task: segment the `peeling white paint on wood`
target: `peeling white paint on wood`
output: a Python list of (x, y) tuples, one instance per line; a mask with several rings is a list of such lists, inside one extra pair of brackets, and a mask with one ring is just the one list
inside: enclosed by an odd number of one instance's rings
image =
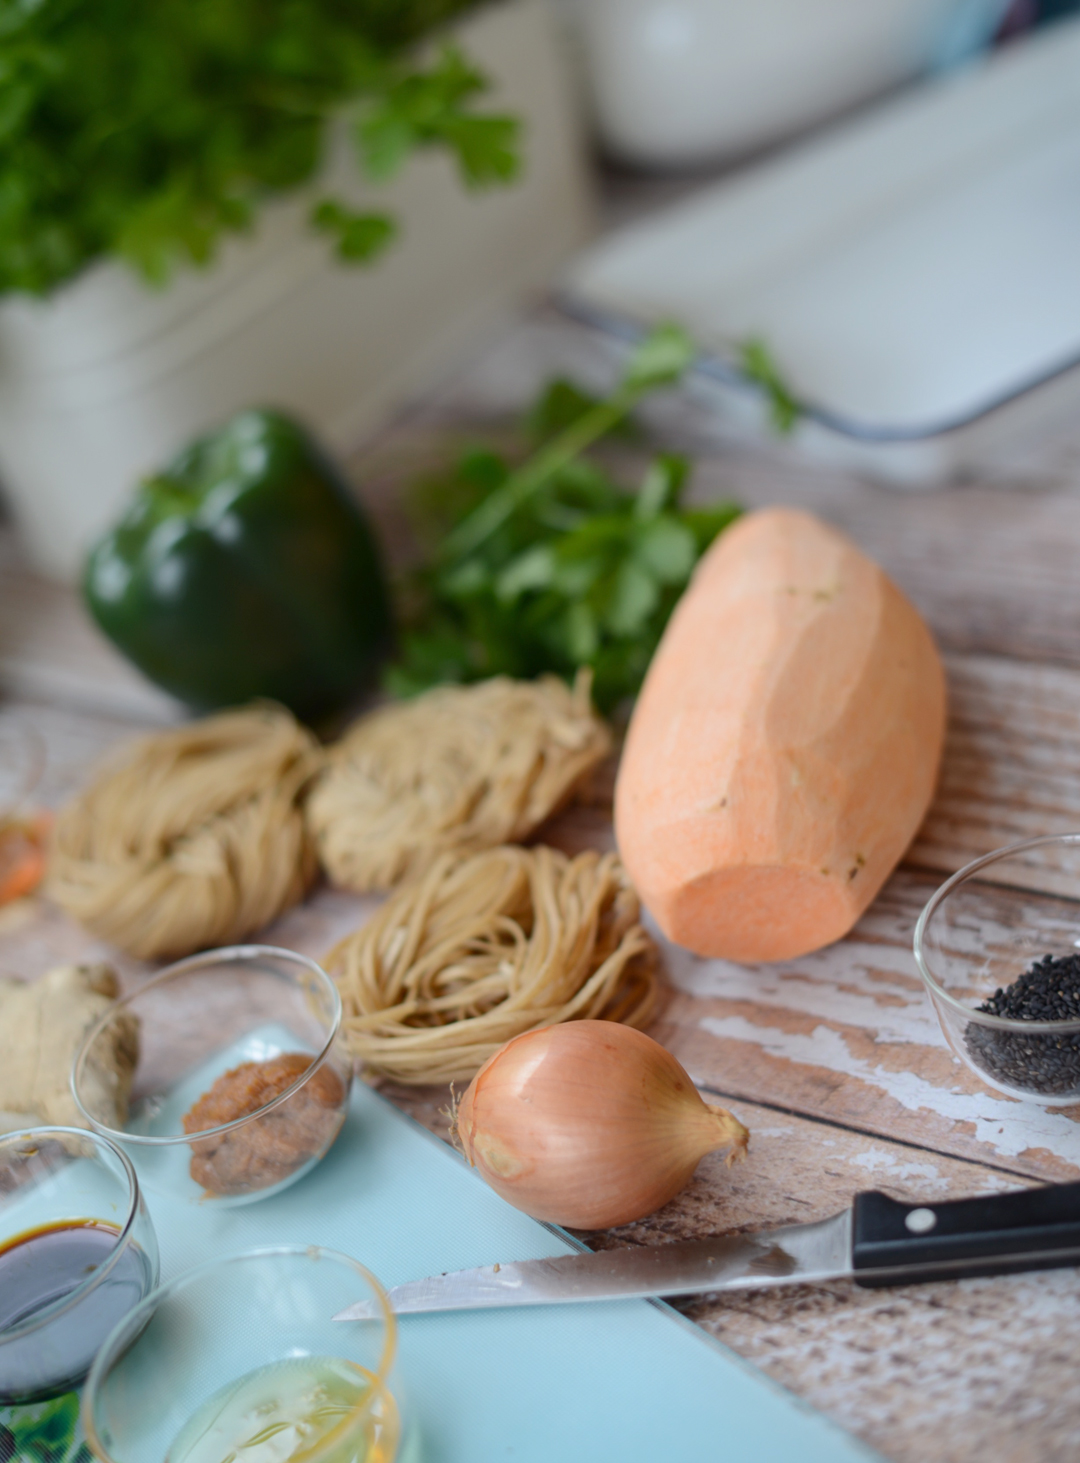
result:
[[(700, 1028), (720, 1037), (757, 1046), (768, 1055), (821, 1069), (874, 1086), (912, 1114), (930, 1113), (969, 1127), (975, 1141), (987, 1145), (991, 1156), (1016, 1157), (1033, 1148), (1045, 1148), (1080, 1168), (1080, 1124), (1061, 1111), (981, 1092), (939, 1086), (911, 1071), (894, 1071), (853, 1054), (842, 1032), (821, 1024), (808, 1033), (786, 1031), (776, 1027), (760, 1027), (740, 1015), (724, 1018), (702, 1017)], [(690, 1072), (697, 1082), (700, 1074)]]
[(800, 1013), (824, 1021), (866, 1028), (877, 1041), (923, 1045), (943, 1042), (939, 1026), (909, 952), (852, 940), (799, 960), (770, 966), (742, 966), (720, 960), (704, 960), (664, 943), (665, 967), (673, 985), (690, 996)]
[[(884, 1182), (910, 1189), (928, 1198), (944, 1198), (955, 1194), (955, 1179), (941, 1164), (928, 1160), (917, 1160), (902, 1152), (898, 1153), (895, 1147), (872, 1142), (864, 1151), (855, 1155), (851, 1162), (856, 1168), (866, 1170), (877, 1184)], [(993, 1192), (1001, 1192), (1001, 1178), (995, 1174), (983, 1174), (981, 1188)], [(973, 1184), (972, 1192), (977, 1191)]]

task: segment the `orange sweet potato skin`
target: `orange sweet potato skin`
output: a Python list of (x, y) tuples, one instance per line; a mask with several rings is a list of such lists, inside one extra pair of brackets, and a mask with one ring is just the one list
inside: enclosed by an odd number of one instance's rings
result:
[(745, 516), (723, 535), (701, 562), (656, 651), (631, 721), (616, 786), (615, 819), (618, 850), (639, 892), (669, 939), (699, 954), (749, 962), (790, 959), (844, 936), (868, 905), (909, 845), (930, 804), (940, 764), (946, 716), (945, 677), (931, 634), (913, 606), (879, 568), (843, 536), (804, 511), (774, 508)]

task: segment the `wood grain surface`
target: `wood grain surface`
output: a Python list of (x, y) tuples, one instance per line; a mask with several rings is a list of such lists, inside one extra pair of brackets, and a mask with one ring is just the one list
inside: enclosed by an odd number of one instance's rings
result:
[[(685, 1192), (646, 1222), (586, 1238), (594, 1245), (635, 1244), (821, 1217), (844, 1206), (859, 1189), (877, 1186), (906, 1199), (943, 1198), (1080, 1175), (1080, 1108), (1053, 1109), (996, 1095), (951, 1055), (925, 996), (910, 949), (915, 920), (942, 877), (976, 855), (1016, 838), (1080, 828), (1080, 433), (1015, 458), (981, 480), (928, 492), (902, 492), (796, 462), (780, 448), (749, 450), (716, 434), (708, 398), (691, 388), (650, 411), (651, 426), (667, 444), (703, 451), (693, 482), (698, 496), (805, 504), (848, 532), (889, 570), (926, 616), (947, 653), (951, 723), (938, 797), (907, 859), (846, 941), (802, 960), (757, 969), (665, 951), (673, 993), (655, 1029), (714, 1099), (732, 1107), (752, 1130), (750, 1158), (733, 1169), (707, 1158)], [(900, 1463), (1063, 1463), (1080, 1455), (1080, 1398), (1073, 1359), (1080, 1330), (1080, 1274), (1065, 1271), (869, 1292), (844, 1284), (698, 1302), (682, 1307), (713, 1334)], [(9, 534), (0, 539), (0, 727), (27, 726), (47, 750), (39, 802), (55, 807), (120, 741), (178, 716), (175, 705), (140, 681), (87, 624), (71, 593), (38, 580), (21, 566)], [(559, 371), (600, 389), (610, 381), (618, 348), (545, 308), (499, 336), (442, 390), (431, 393), (356, 454), (353, 474), (397, 554), (408, 552), (399, 485), (455, 444), (505, 426), (542, 378)], [(0, 910), (0, 969), (28, 978), (69, 959), (114, 958), (125, 984), (139, 981), (150, 967), (117, 956), (39, 898)], [(988, 889), (976, 935), (991, 944), (1017, 915), (1038, 932), (1071, 920), (1077, 891), (1053, 860), (1032, 858), (1018, 891)], [(266, 939), (319, 955), (369, 914), (374, 904), (323, 888), (266, 932)], [(590, 804), (568, 809), (543, 835), (567, 849), (612, 842), (602, 778)], [(447, 1091), (383, 1086), (388, 1097), (444, 1134)]]

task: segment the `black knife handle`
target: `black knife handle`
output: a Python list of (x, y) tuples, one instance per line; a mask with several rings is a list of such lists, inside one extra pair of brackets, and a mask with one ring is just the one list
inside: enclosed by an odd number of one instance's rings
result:
[[(876, 1190), (857, 1195), (854, 1202), (852, 1260), (856, 1283), (871, 1288), (933, 1280), (1080, 1264), (1080, 1182), (947, 1202), (919, 1204), (899, 1202)], [(882, 1276), (859, 1273), (900, 1267), (899, 1272)]]

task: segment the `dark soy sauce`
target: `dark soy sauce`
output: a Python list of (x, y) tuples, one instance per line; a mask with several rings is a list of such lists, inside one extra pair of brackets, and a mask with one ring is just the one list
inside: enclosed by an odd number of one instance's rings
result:
[(103, 1221), (78, 1219), (55, 1222), (12, 1237), (0, 1246), (0, 1403), (36, 1400), (68, 1391), (83, 1379), (103, 1339), (120, 1319), (145, 1296), (152, 1281), (151, 1268), (143, 1252), (130, 1242), (106, 1277), (62, 1314), (16, 1338), (5, 1334), (64, 1298), (88, 1281), (115, 1251), (121, 1231)]

